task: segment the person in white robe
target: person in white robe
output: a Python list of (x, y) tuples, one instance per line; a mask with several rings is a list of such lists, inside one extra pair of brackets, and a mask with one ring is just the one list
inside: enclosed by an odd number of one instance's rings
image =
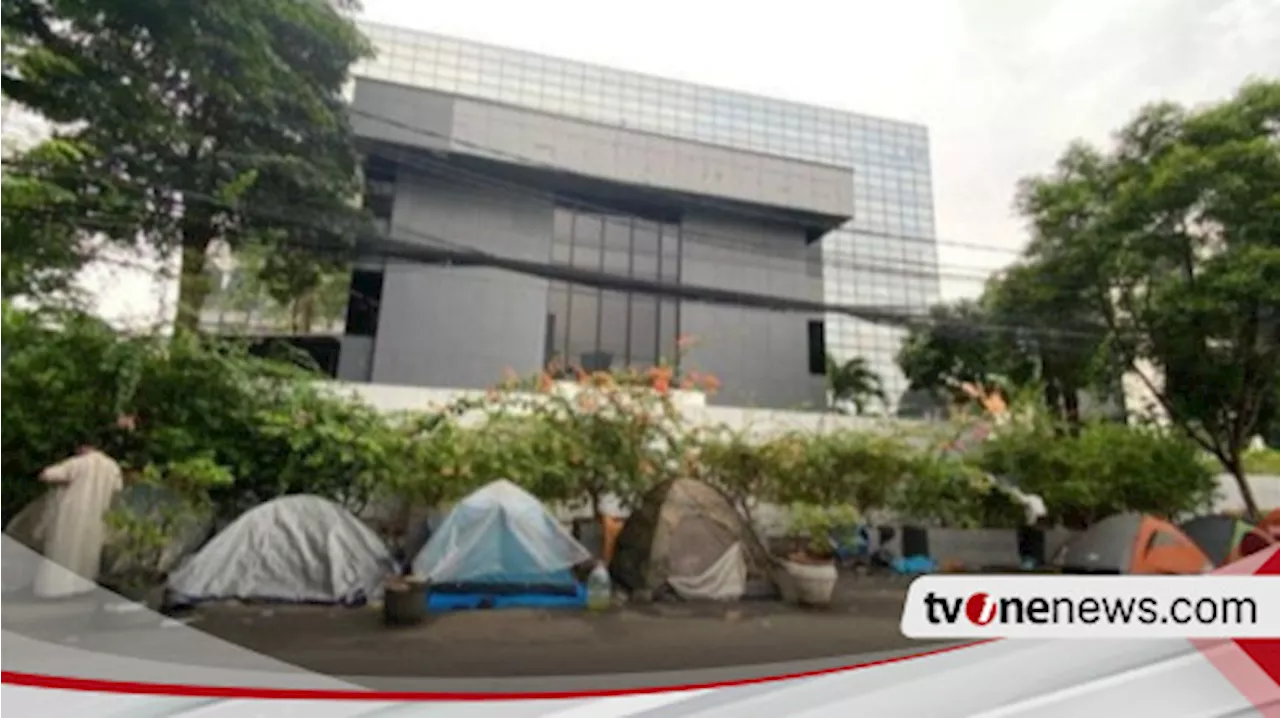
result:
[(123, 473), (118, 463), (109, 456), (89, 446), (84, 446), (72, 457), (46, 468), (41, 475), (41, 480), (52, 485), (54, 493), (48, 507), (49, 514), (44, 522), (43, 553), (48, 560), (42, 561), (34, 580), (33, 590), (36, 596), (43, 598), (58, 598), (78, 595), (92, 590), (100, 569), (101, 556), (106, 538), (106, 514), (116, 493), (123, 489)]

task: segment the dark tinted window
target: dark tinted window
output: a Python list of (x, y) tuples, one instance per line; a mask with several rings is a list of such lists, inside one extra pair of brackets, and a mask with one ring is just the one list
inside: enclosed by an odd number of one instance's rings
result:
[[(548, 332), (548, 357), (591, 369), (652, 366), (662, 358), (673, 360), (680, 319), (679, 301), (623, 291), (553, 283), (549, 296), (548, 315), (554, 318)], [(551, 262), (599, 271), (618, 276), (677, 282), (680, 276), (681, 254), (679, 225), (619, 213), (606, 214), (565, 206), (556, 208)]]
[(815, 375), (824, 375), (826, 370), (826, 355), (824, 323), (820, 320), (809, 320), (808, 325), (808, 365), (809, 373)]
[(358, 336), (375, 336), (377, 332), (380, 300), (382, 296), (384, 273), (380, 271), (364, 270), (355, 270), (352, 274), (349, 296), (346, 324), (346, 334)]

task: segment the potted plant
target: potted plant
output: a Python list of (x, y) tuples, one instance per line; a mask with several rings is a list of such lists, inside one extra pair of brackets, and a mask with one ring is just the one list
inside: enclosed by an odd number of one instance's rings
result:
[(800, 603), (815, 606), (825, 606), (830, 604), (838, 576), (835, 560), (835, 547), (832, 537), (833, 531), (855, 524), (858, 513), (850, 506), (825, 507), (801, 504), (791, 507), (791, 534), (801, 540), (783, 561), (784, 568), (793, 581), (797, 599)]

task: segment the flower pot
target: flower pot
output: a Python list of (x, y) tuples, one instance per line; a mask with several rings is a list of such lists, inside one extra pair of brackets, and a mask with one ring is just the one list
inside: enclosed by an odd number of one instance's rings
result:
[(836, 566), (832, 560), (818, 561), (796, 557), (782, 561), (785, 570), (792, 580), (796, 598), (799, 603), (812, 606), (825, 606), (830, 604), (838, 577)]
[(397, 579), (388, 583), (384, 590), (383, 605), (383, 614), (384, 624), (390, 626), (410, 626), (419, 625), (425, 621), (427, 614), (427, 597), (429, 586), (427, 580), (414, 577)]

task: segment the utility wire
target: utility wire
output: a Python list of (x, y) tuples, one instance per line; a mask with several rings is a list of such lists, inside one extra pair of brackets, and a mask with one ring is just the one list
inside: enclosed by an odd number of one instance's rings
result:
[[(890, 258), (887, 264), (852, 260), (823, 250), (821, 260), (822, 267), (848, 270), (866, 274), (908, 277), (935, 281), (942, 278), (981, 283), (987, 281), (994, 272), (967, 266), (958, 269), (973, 269), (974, 273), (962, 273), (947, 269), (934, 262)], [(509, 196), (554, 199), (554, 194), (515, 181), (496, 178), (429, 156), (393, 150), (396, 162), (412, 169), (435, 175), (448, 175), (450, 179), (476, 186), (500, 190)], [(606, 225), (630, 228), (630, 218), (619, 216), (619, 209), (571, 197), (563, 202), (578, 209), (596, 212), (595, 217)], [(705, 240), (704, 244), (744, 252), (742, 237), (712, 233), (683, 225), (679, 228), (681, 237)], [(757, 261), (727, 257), (716, 261), (726, 264), (758, 269), (761, 258), (765, 261), (783, 259), (794, 265), (797, 261), (795, 257), (753, 248), (752, 255)], [(793, 267), (785, 268), (770, 266), (769, 270), (798, 274), (804, 272)], [(507, 201), (505, 206), (516, 207), (516, 202)], [(376, 153), (382, 157), (388, 153), (381, 149)]]
[[(426, 232), (397, 227), (397, 236), (387, 237), (372, 231), (360, 234), (354, 247), (335, 242), (323, 243), (287, 240), (284, 246), (305, 250), (333, 259), (385, 258), (420, 264), (454, 267), (485, 267), (605, 290), (620, 291), (713, 304), (787, 312), (835, 314), (902, 329), (921, 328), (940, 328), (962, 333), (996, 333), (1054, 342), (1075, 338), (1097, 340), (1103, 333), (1069, 328), (1043, 328), (985, 322), (978, 324), (941, 319), (925, 313), (925, 308), (840, 304), (696, 285), (651, 280), (547, 262), (538, 262), (491, 253)], [(328, 233), (332, 229), (293, 214), (256, 208), (238, 207), (219, 198), (199, 192), (178, 190), (186, 201), (211, 204), (227, 211), (241, 213), (278, 224)], [(116, 223), (114, 229), (129, 228)]]
[[(986, 282), (993, 274), (976, 267), (959, 267), (974, 270), (973, 274), (943, 269), (935, 262), (913, 262), (903, 259), (891, 259), (888, 264), (851, 260), (824, 251), (819, 263), (824, 267), (849, 270), (866, 275), (902, 276), (934, 282), (942, 278), (978, 283)], [(447, 174), (450, 179), (477, 187), (494, 188), (510, 197), (549, 199), (554, 197), (541, 189), (475, 172), (425, 155), (397, 151), (397, 161), (409, 168), (436, 175)], [(717, 260), (718, 264), (741, 266), (747, 269), (758, 269), (761, 260), (773, 263), (767, 267), (772, 273), (809, 274), (796, 258), (768, 252), (753, 252), (755, 261), (725, 257)], [(704, 239), (705, 243), (737, 252), (743, 251), (741, 237), (710, 233), (694, 228), (681, 227), (681, 237)], [(630, 229), (629, 219), (618, 216), (616, 208), (572, 199), (571, 204), (581, 209), (599, 212), (596, 217), (606, 225)], [(517, 202), (509, 200), (503, 204), (509, 207), (517, 207)], [(655, 253), (640, 251), (636, 256), (649, 256)], [(787, 266), (778, 266), (775, 260), (785, 260)], [(73, 179), (80, 175), (63, 175)]]
[[(459, 139), (444, 133), (420, 127), (379, 114), (352, 107), (348, 111), (354, 115), (385, 124), (390, 127), (446, 144), (445, 151), (450, 144), (469, 148), (484, 155), (503, 158), (525, 165), (560, 174), (577, 174), (568, 168), (525, 155), (495, 148), (481, 143)], [(947, 246), (985, 252), (1021, 255), (1021, 250), (984, 244), (937, 239), (932, 237), (860, 228), (855, 227), (846, 230), (854, 234), (940, 246)], [(764, 221), (794, 221), (785, 213), (759, 208), (751, 208), (707, 198), (699, 198), (696, 202), (705, 207), (741, 215), (746, 213)], [(662, 191), (650, 186), (632, 185), (634, 189), (650, 194), (665, 195)], [(422, 148), (429, 150), (436, 148)]]

